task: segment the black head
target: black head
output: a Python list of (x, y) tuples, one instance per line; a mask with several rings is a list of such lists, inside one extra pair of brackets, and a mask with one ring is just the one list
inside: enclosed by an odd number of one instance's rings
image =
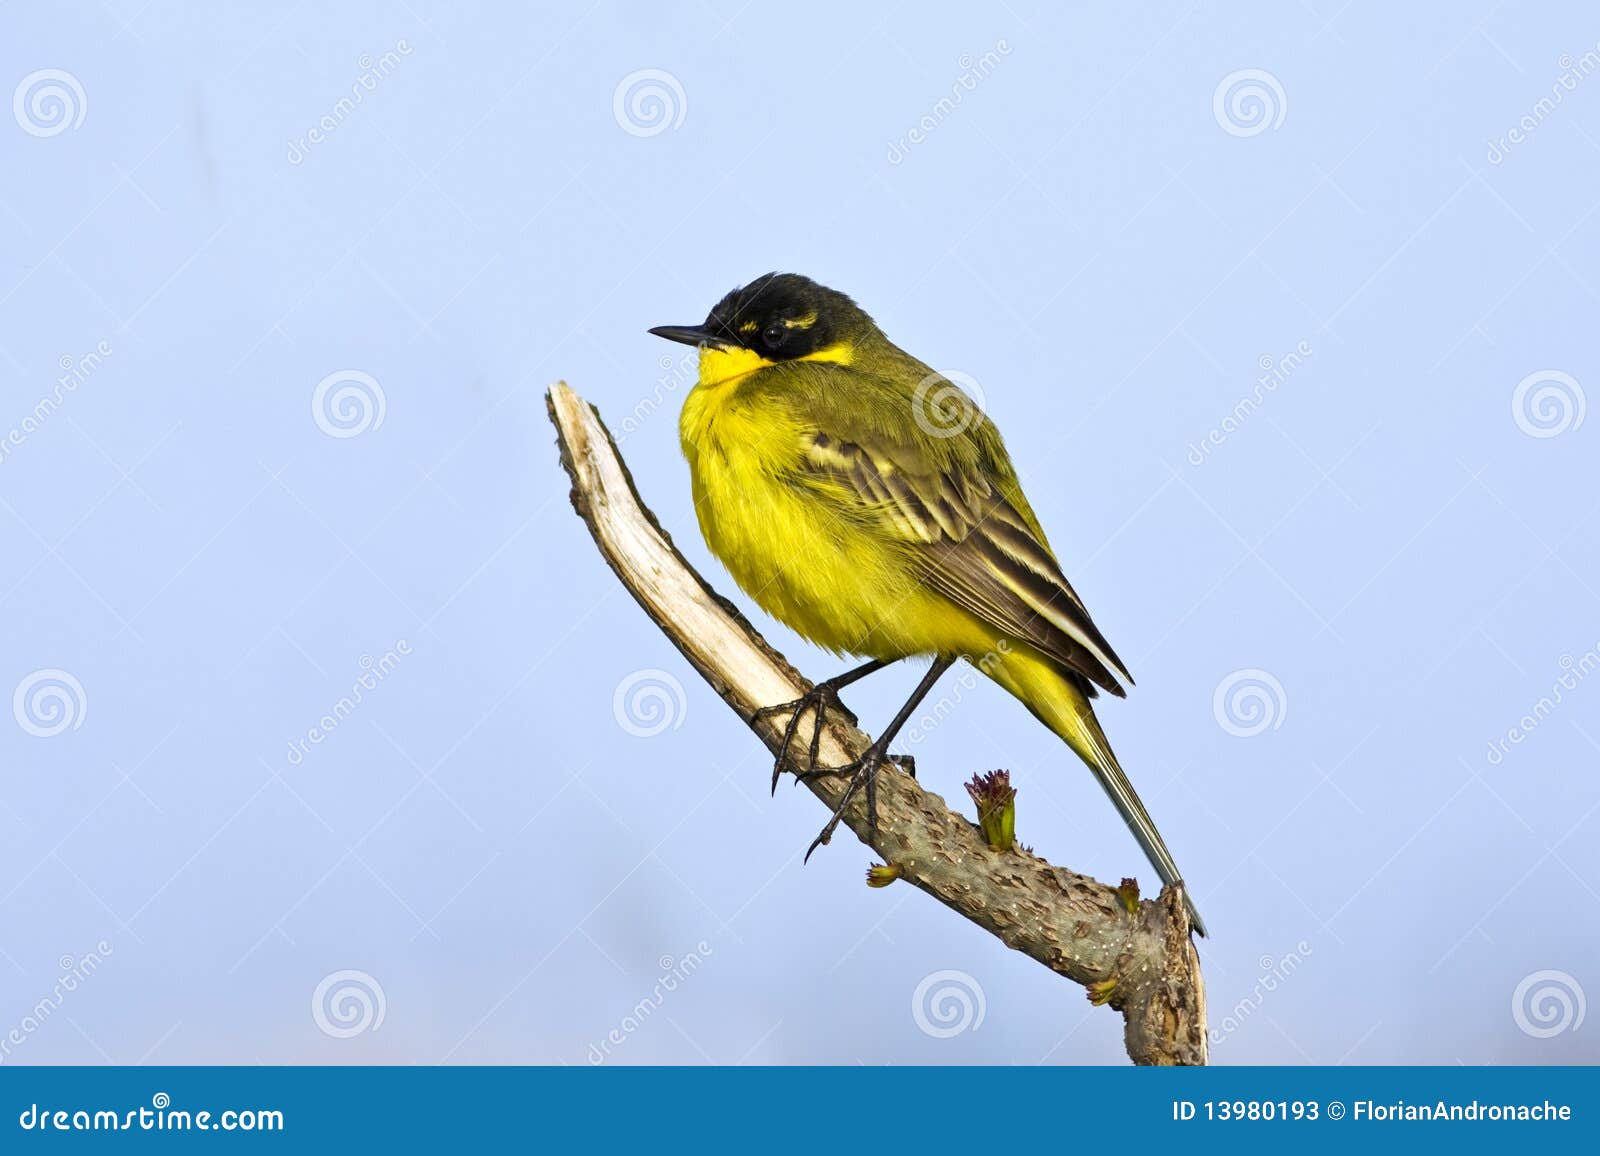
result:
[(806, 357), (844, 342), (854, 342), (873, 327), (871, 319), (848, 296), (800, 275), (773, 272), (729, 293), (713, 308), (702, 326), (662, 326), (651, 329), (650, 333), (682, 343), (746, 349), (771, 362)]

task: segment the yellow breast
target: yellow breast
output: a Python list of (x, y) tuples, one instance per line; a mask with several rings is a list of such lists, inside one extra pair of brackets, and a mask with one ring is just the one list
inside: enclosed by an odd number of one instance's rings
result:
[(895, 658), (936, 650), (928, 642), (930, 625), (948, 620), (952, 628), (961, 628), (947, 602), (927, 592), (901, 552), (891, 544), (876, 541), (809, 492), (787, 480), (815, 431), (764, 392), (747, 387), (749, 374), (707, 378), (703, 354), (702, 379), (685, 400), (680, 420), (680, 440), (690, 468), (697, 519), (707, 544), (744, 591), (766, 611), (808, 640), (839, 653)]
[(788, 623), (802, 614), (794, 577), (803, 571), (794, 550), (796, 535), (816, 533), (816, 513), (799, 502), (781, 476), (799, 446), (800, 432), (779, 410), (742, 395), (734, 381), (697, 385), (686, 398), (680, 421), (680, 442), (690, 466), (696, 516), (706, 542), (744, 590), (768, 611)]

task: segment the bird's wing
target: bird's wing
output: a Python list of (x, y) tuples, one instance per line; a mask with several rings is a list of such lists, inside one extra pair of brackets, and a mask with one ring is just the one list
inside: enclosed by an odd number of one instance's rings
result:
[(1092, 621), (1084, 605), (1066, 579), (1017, 488), (994, 479), (983, 469), (981, 456), (948, 453), (937, 463), (910, 446), (858, 431), (852, 439), (820, 430), (807, 434), (795, 482), (836, 506), (840, 514), (904, 544), (931, 587), (993, 628), (1034, 647), (1076, 673), (1116, 695), (1126, 694), (1117, 678), (1133, 683), (1125, 667)]

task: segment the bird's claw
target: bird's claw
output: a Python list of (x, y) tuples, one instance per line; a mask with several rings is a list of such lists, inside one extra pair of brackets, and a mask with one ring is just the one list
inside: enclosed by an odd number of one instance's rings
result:
[(826, 824), (808, 848), (803, 861), (809, 861), (810, 856), (818, 847), (829, 843), (842, 818), (843, 813), (859, 789), (865, 787), (867, 818), (870, 837), (875, 838), (878, 830), (877, 813), (877, 776), (885, 762), (900, 765), (910, 761), (908, 757), (889, 755), (875, 742), (858, 760), (838, 768), (830, 768), (824, 773), (837, 774), (851, 773), (851, 778)]
[[(892, 763), (915, 779), (915, 763), (911, 756), (890, 755), (886, 749), (898, 726), (892, 726), (855, 761), (836, 767), (819, 766), (820, 739), (830, 712), (854, 725), (858, 719), (840, 700), (838, 690), (886, 663), (876, 661), (837, 677), (816, 684), (801, 698), (756, 709), (752, 721), (786, 713), (787, 717), (774, 765), (771, 786), (773, 793), (786, 768), (792, 771), (797, 782), (811, 781), (824, 776), (851, 776), (826, 825), (804, 853), (807, 861), (816, 848), (829, 842), (856, 791), (865, 788), (868, 827), (872, 838), (878, 834), (876, 776), (884, 764)], [(804, 764), (797, 760), (791, 764), (790, 752), (805, 715), (812, 716), (812, 732)]]
[(838, 688), (827, 681), (815, 685), (801, 698), (756, 709), (754, 718), (759, 719), (786, 712), (789, 716), (773, 769), (771, 789), (774, 793), (789, 760), (789, 753), (802, 721), (809, 711), (813, 716), (813, 728), (804, 769), (794, 771), (797, 782), (816, 777), (822, 773), (832, 773), (831, 769), (818, 770), (820, 740), (828, 712), (833, 711), (855, 725), (857, 718), (838, 697)]

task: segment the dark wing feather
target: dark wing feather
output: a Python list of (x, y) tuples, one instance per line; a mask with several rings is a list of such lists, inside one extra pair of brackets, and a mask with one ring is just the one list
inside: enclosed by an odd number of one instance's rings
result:
[(798, 482), (845, 504), (844, 514), (902, 540), (915, 557), (930, 586), (990, 626), (1043, 652), (1077, 675), (1121, 697), (1125, 692), (1117, 679), (1133, 682), (1125, 667), (1090, 618), (1050, 551), (1030, 527), (1029, 520), (979, 471), (951, 467), (936, 473), (913, 473), (899, 466), (890, 452), (818, 433), (805, 446)]

